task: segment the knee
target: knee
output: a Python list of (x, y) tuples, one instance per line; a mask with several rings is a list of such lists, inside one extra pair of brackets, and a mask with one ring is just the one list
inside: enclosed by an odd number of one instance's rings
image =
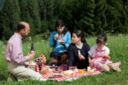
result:
[(68, 58), (67, 54), (65, 54), (61, 56), (61, 61), (66, 61)]
[(54, 58), (52, 58), (50, 63), (53, 64), (57, 65), (58, 64), (58, 60)]

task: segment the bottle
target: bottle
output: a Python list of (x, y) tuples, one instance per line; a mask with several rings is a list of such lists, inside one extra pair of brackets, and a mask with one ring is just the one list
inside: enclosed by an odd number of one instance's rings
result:
[(31, 43), (30, 53), (33, 53), (35, 51), (34, 47), (34, 43)]
[[(31, 43), (30, 53), (34, 53), (35, 52), (34, 45), (35, 44)], [(32, 60), (30, 60), (29, 63), (30, 66), (32, 64)]]

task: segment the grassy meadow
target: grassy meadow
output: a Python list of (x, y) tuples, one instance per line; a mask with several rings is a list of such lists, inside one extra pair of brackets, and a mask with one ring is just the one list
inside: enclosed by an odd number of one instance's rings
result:
[[(4, 57), (5, 49), (5, 45), (1, 40), (0, 43), (0, 85), (128, 85), (128, 36), (126, 35), (118, 35), (116, 36), (109, 36), (108, 39), (108, 48), (109, 46), (111, 53), (110, 51), (111, 60), (116, 62), (117, 61), (121, 61), (122, 65), (121, 66), (121, 72), (116, 72), (112, 71), (110, 72), (106, 72), (96, 76), (82, 78), (71, 82), (62, 82), (48, 81), (44, 82), (36, 81), (19, 81), (21, 82), (13, 81), (7, 81), (8, 74), (7, 70), (7, 66)], [(43, 40), (40, 38), (34, 38), (33, 41), (35, 46), (36, 52), (36, 56), (38, 56), (42, 54), (42, 53), (46, 55), (49, 60), (49, 54), (51, 50), (51, 48), (50, 48), (47, 40)], [(23, 44), (24, 55), (25, 53), (26, 55), (29, 51), (31, 43), (31, 41), (27, 41), (27, 39)], [(86, 39), (88, 40), (87, 41), (90, 46), (92, 46), (94, 43), (95, 45), (95, 37), (90, 37)]]

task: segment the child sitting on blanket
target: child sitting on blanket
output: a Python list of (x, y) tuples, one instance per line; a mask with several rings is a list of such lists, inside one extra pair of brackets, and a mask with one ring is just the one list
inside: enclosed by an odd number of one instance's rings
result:
[(90, 57), (90, 61), (89, 59), (90, 63), (90, 65), (91, 67), (97, 69), (95, 70), (106, 71), (110, 71), (110, 69), (112, 69), (119, 72), (120, 71), (121, 71), (119, 67), (120, 67), (121, 62), (119, 62), (113, 63), (110, 59), (109, 55), (110, 51), (108, 47), (105, 45), (107, 40), (107, 39), (105, 35), (101, 35), (97, 37), (96, 41), (96, 45), (93, 46), (88, 53), (89, 53)]

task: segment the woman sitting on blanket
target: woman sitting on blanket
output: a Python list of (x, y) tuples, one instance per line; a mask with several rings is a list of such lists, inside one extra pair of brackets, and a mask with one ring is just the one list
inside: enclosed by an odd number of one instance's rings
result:
[(87, 43), (85, 39), (84, 34), (81, 30), (77, 30), (73, 32), (72, 35), (72, 44), (69, 46), (68, 51), (69, 62), (69, 66), (77, 66), (78, 69), (81, 69), (86, 68), (86, 70), (89, 65), (88, 54), (89, 49), (90, 49), (88, 44)]
[(51, 64), (60, 65), (64, 63), (66, 63), (67, 57), (67, 49), (71, 42), (71, 34), (70, 33), (65, 26), (62, 20), (57, 20), (56, 23), (56, 30), (55, 31), (51, 33), (50, 38), (50, 46), (53, 47), (53, 50), (51, 54)]
[(121, 71), (119, 67), (121, 63), (122, 62), (119, 62), (113, 63), (110, 59), (109, 55), (110, 51), (108, 47), (105, 45), (107, 40), (106, 35), (104, 34), (102, 34), (98, 36), (96, 40), (96, 45), (93, 46), (88, 53), (89, 53), (90, 57), (90, 61), (89, 59), (90, 63), (90, 65), (91, 67), (101, 71), (110, 71), (110, 69), (112, 69), (116, 71)]

